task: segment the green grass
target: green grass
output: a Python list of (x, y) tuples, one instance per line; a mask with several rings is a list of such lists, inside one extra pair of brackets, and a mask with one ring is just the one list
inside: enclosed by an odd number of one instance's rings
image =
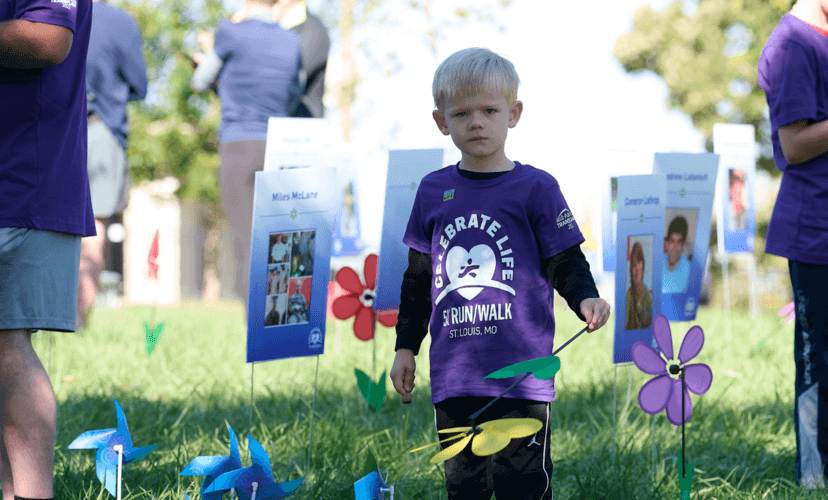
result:
[[(307, 478), (291, 499), (353, 499), (353, 483), (361, 476), (371, 451), (396, 487), (395, 499), (445, 499), (442, 467), (429, 465), (432, 450), (410, 454), (408, 450), (436, 441), (428, 379), (428, 338), (418, 358), (417, 385), (412, 406), (402, 405), (389, 380), (386, 403), (377, 414), (370, 411), (357, 390), (354, 367), (371, 374), (372, 345), (355, 339), (349, 322), (342, 322), (340, 339), (334, 321), (328, 324), (325, 354), (319, 358), (319, 379), (314, 412), (312, 461), (308, 470), (308, 449), (316, 358), (289, 359), (256, 364), (254, 374), (255, 405), (249, 429), (250, 365), (245, 363), (245, 324), (240, 304), (192, 304), (156, 310), (155, 318), (168, 326), (150, 359), (146, 355), (142, 322), (150, 316), (151, 308), (135, 306), (116, 310), (95, 310), (86, 334), (54, 333), (50, 374), (58, 399), (58, 427), (55, 460), (55, 498), (84, 500), (109, 498), (95, 474), (95, 453), (91, 450), (67, 450), (67, 446), (83, 431), (115, 427), (114, 397), (123, 405), (135, 446), (160, 445), (147, 458), (124, 466), (123, 499), (183, 499), (185, 490), (196, 500), (201, 478), (178, 475), (196, 455), (228, 455), (228, 422), (239, 436), (243, 467), (250, 464), (246, 433), (250, 432), (268, 451), (277, 481)], [(723, 311), (701, 309), (696, 322), (673, 324), (675, 350), (691, 324), (703, 326), (707, 343), (697, 360), (711, 366), (715, 378), (708, 394), (694, 398), (694, 413), (686, 429), (688, 460), (697, 462), (692, 499), (766, 499), (825, 498), (824, 493), (806, 492), (793, 485), (793, 326), (774, 316), (765, 316), (755, 323), (746, 315), (733, 312), (730, 340)], [(613, 454), (613, 396), (616, 368), (611, 364), (612, 320), (600, 331), (583, 335), (559, 354), (563, 366), (556, 380), (558, 395), (551, 414), (554, 498), (560, 499), (679, 499), (674, 460), (680, 448), (680, 429), (670, 425), (663, 413), (655, 418), (656, 455), (652, 456), (652, 418), (639, 409), (636, 394), (648, 377), (629, 366), (617, 367), (616, 450)], [(379, 328), (377, 344), (377, 374), (390, 370), (394, 353), (394, 330)], [(582, 328), (572, 312), (557, 308), (557, 346)], [(33, 342), (45, 366), (49, 363), (49, 333), (38, 333)], [(625, 405), (630, 371), (633, 375), (629, 403)]]

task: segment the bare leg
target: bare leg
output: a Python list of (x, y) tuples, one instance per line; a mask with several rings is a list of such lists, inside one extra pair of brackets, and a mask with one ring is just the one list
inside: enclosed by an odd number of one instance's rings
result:
[[(53, 474), (54, 448), (56, 437), (56, 400), (49, 377), (32, 346), (30, 333), (24, 330), (0, 331), (0, 422), (11, 475), (15, 481), (15, 495), (29, 498), (53, 498)], [(7, 498), (4, 490), (3, 500)], [(6, 463), (3, 470), (6, 475)]]
[(91, 237), (85, 237), (81, 239), (81, 256), (78, 285), (78, 303), (76, 321), (77, 328), (87, 328), (89, 313), (94, 304), (97, 295), (99, 278), (103, 269), (105, 236), (104, 226), (100, 221), (95, 220), (97, 236)]
[[(2, 437), (2, 432), (0, 432), (0, 485), (2, 485), (2, 500), (14, 500), (14, 487), (11, 472), (11, 466), (7, 455)], [(0, 429), (2, 429), (2, 423), (0, 420)]]

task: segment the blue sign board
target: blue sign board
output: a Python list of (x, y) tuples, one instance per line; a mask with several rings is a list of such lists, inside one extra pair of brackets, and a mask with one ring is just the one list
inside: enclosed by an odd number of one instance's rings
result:
[(330, 273), (330, 261), (333, 212), (337, 201), (335, 168), (303, 169), (256, 172), (252, 228), (248, 307), (247, 362), (257, 362), (292, 357), (322, 355), (324, 344), (328, 284)]
[(427, 150), (389, 150), (389, 158), (387, 182), (378, 266), (378, 273), (374, 306), (375, 311), (399, 309), (401, 287), (403, 275), (408, 265), (408, 255), (409, 247), (402, 241), (410, 216), (418, 186), (425, 175), (443, 167), (443, 149), (431, 149)]
[(664, 216), (664, 229), (661, 312), (671, 321), (690, 321), (695, 320), (710, 241), (713, 204), (719, 159), (717, 154), (656, 153), (652, 173), (665, 175), (666, 205)]
[(616, 260), (615, 325), (613, 349), (613, 363), (632, 363), (631, 346), (639, 340), (654, 345), (651, 328), (653, 316), (661, 310), (661, 303), (663, 222), (665, 203), (664, 177), (659, 175), (618, 176), (617, 206), (618, 218), (616, 245)]

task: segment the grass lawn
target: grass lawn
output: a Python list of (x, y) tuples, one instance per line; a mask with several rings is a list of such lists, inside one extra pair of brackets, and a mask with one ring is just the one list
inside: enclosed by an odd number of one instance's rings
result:
[[(251, 465), (246, 436), (250, 432), (268, 451), (276, 481), (306, 478), (291, 499), (354, 499), (353, 482), (361, 477), (370, 450), (396, 489), (395, 500), (445, 498), (442, 467), (427, 463), (434, 451), (407, 453), (410, 449), (437, 441), (428, 382), (428, 338), (418, 358), (417, 383), (413, 405), (403, 406), (388, 380), (388, 397), (379, 413), (370, 411), (358, 392), (353, 368), (372, 371), (372, 345), (354, 338), (350, 322), (328, 323), (324, 355), (318, 358), (319, 372), (313, 426), (312, 459), (308, 468), (310, 425), (316, 358), (289, 359), (256, 364), (254, 371), (254, 406), (250, 428), (251, 366), (245, 363), (245, 323), (239, 303), (187, 304), (155, 310), (156, 321), (166, 321), (164, 335), (150, 358), (146, 355), (142, 322), (150, 317), (151, 308), (138, 306), (95, 311), (86, 334), (55, 333), (51, 351), (51, 376), (58, 399), (58, 427), (55, 457), (55, 498), (78, 500), (109, 498), (95, 474), (95, 451), (66, 449), (82, 431), (115, 427), (114, 397), (123, 405), (135, 446), (160, 445), (141, 462), (124, 465), (123, 499), (184, 499), (184, 491), (196, 500), (202, 478), (178, 475), (193, 458), (202, 455), (228, 455), (228, 422), (238, 435), (243, 466)], [(825, 492), (807, 492), (794, 486), (793, 383), (793, 326), (774, 316), (764, 316), (756, 323), (745, 314), (732, 313), (731, 339), (727, 339), (726, 316), (721, 310), (701, 309), (696, 322), (672, 324), (675, 350), (691, 324), (701, 325), (707, 341), (697, 361), (709, 364), (715, 376), (709, 393), (693, 397), (694, 413), (686, 428), (688, 460), (697, 463), (691, 499), (763, 499), (826, 498)], [(633, 367), (611, 365), (613, 318), (601, 331), (583, 335), (560, 353), (562, 368), (556, 379), (558, 397), (551, 414), (554, 497), (558, 499), (679, 499), (674, 460), (680, 448), (681, 430), (669, 424), (663, 413), (654, 419), (655, 455), (652, 440), (653, 419), (637, 406), (638, 389), (650, 378)], [(391, 369), (395, 332), (380, 327), (377, 337), (377, 375)], [(557, 310), (557, 346), (583, 326), (571, 311)], [(49, 333), (37, 333), (33, 339), (44, 366), (49, 365)], [(617, 378), (617, 409), (613, 417), (613, 396)], [(612, 452), (615, 417), (616, 453)]]

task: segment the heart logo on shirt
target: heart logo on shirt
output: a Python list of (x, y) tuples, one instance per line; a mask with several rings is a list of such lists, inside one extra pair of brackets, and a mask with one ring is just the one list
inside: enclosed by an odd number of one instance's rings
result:
[(474, 298), (483, 290), (483, 286), (473, 286), (480, 284), (490, 284), (495, 271), (496, 258), (494, 253), (488, 245), (480, 244), (467, 251), (459, 246), (454, 246), (448, 253), (446, 259), (446, 271), (452, 288), (456, 289), (465, 299), (470, 300)]

